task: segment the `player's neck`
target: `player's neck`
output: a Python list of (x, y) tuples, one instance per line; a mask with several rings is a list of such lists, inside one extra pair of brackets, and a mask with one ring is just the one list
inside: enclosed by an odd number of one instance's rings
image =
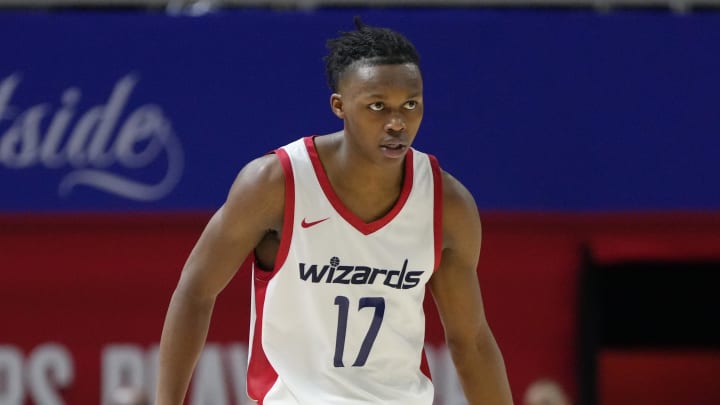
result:
[(319, 156), (327, 175), (336, 188), (340, 187), (348, 189), (361, 190), (368, 192), (384, 192), (399, 193), (402, 187), (405, 168), (404, 159), (399, 159), (396, 164), (379, 164), (353, 150), (351, 145), (342, 139), (342, 133), (330, 135), (316, 144)]

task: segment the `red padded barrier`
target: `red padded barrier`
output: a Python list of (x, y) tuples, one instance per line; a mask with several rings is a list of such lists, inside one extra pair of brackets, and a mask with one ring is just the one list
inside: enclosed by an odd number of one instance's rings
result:
[[(0, 345), (16, 346), (27, 358), (40, 343), (57, 342), (68, 348), (74, 361), (75, 377), (71, 385), (62, 391), (62, 397), (68, 404), (98, 403), (103, 348), (112, 343), (129, 342), (146, 347), (158, 341), (167, 304), (185, 259), (209, 217), (210, 213), (176, 213), (170, 214), (0, 215)], [(484, 230), (483, 249), (478, 270), (487, 316), (504, 355), (517, 404), (527, 384), (539, 377), (555, 378), (575, 395), (577, 274), (581, 246), (589, 244), (600, 260), (612, 261), (630, 257), (685, 258), (720, 258), (720, 214), (600, 214), (482, 213)], [(240, 271), (219, 299), (215, 310), (209, 340), (216, 342), (246, 341), (249, 318), (248, 271)], [(442, 331), (432, 305), (428, 302), (428, 343), (442, 343)]]
[(720, 351), (677, 351), (605, 350), (599, 355), (598, 363), (600, 405), (635, 405), (642, 404), (665, 405), (680, 405), (684, 404), (701, 405), (720, 405), (720, 385), (718, 381), (720, 374)]

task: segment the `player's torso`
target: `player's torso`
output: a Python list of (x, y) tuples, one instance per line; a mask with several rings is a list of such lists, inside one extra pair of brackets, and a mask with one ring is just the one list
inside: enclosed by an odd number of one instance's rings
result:
[[(394, 208), (382, 218), (367, 225), (343, 206), (333, 191), (319, 164), (310, 138), (289, 144), (278, 153), (287, 175), (292, 172), (292, 191), (286, 185), (286, 204), (294, 209), (287, 211), (275, 271), (269, 275), (256, 270), (254, 327), (248, 390), (256, 400), (264, 396), (264, 403), (303, 404), (432, 404), (433, 389), (430, 380), (421, 370), (425, 323), (422, 305), (426, 284), (439, 260), (439, 221), (436, 216), (438, 169), (433, 170), (428, 156), (413, 150), (408, 155), (403, 190)], [(254, 373), (262, 370), (251, 363), (264, 355), (276, 379), (266, 381), (264, 389), (252, 386)]]

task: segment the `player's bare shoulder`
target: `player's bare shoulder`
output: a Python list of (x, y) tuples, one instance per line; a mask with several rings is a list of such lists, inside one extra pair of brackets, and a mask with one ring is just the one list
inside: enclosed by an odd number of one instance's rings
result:
[(222, 208), (227, 219), (232, 222), (232, 218), (241, 218), (245, 225), (263, 226), (267, 229), (273, 229), (281, 226), (284, 206), (285, 184), (285, 177), (282, 166), (276, 154), (268, 154), (250, 161), (242, 168), (235, 179)]
[(481, 238), (481, 225), (476, 203), (470, 191), (458, 180), (443, 169), (442, 174), (443, 198), (443, 248), (452, 247), (458, 243), (477, 242), (478, 246)]

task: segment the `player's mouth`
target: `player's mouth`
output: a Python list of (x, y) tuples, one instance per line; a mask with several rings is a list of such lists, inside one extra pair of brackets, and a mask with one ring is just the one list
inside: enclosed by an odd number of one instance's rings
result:
[(404, 156), (408, 148), (408, 146), (402, 143), (387, 142), (381, 145), (380, 147), (384, 155), (389, 158), (400, 158)]

